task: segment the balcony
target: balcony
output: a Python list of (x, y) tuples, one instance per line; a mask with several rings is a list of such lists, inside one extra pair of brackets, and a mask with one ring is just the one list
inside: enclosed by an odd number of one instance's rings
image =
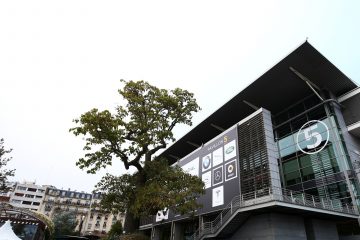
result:
[[(272, 211), (275, 209), (280, 210), (285, 212), (302, 214), (304, 213), (317, 215), (332, 216), (341, 218), (356, 219), (359, 217), (358, 209), (352, 205), (344, 203), (339, 199), (330, 199), (324, 198), (286, 189), (278, 188), (272, 187), (274, 188), (266, 188), (244, 194), (234, 197), (230, 203), (225, 207), (213, 221), (203, 223), (201, 227), (195, 232), (191, 239), (196, 240), (207, 238), (221, 238), (222, 234), (228, 234), (236, 229), (242, 224), (249, 214), (255, 211)], [(140, 230), (148, 229), (152, 227), (155, 222), (155, 216), (153, 216), (140, 218)]]
[(191, 239), (198, 240), (215, 237), (219, 238), (238, 228), (252, 211), (259, 209), (272, 208), (282, 208), (289, 212), (297, 211), (298, 212), (316, 212), (317, 214), (332, 215), (349, 218), (356, 219), (359, 217), (358, 209), (352, 205), (344, 204), (338, 199), (327, 199), (299, 192), (278, 188), (267, 188), (260, 192), (258, 191), (253, 192), (234, 197), (232, 201), (227, 205), (213, 221), (209, 222), (204, 222), (200, 228), (195, 232)]

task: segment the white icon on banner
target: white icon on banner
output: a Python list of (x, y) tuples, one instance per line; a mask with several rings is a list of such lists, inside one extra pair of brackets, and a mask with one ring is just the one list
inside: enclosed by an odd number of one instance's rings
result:
[(234, 169), (234, 166), (233, 165), (229, 165), (227, 169), (228, 171), (228, 173), (232, 173)]
[(168, 208), (164, 208), (166, 209), (157, 212), (156, 217), (156, 222), (158, 222), (163, 220), (167, 220), (169, 215), (169, 210)]
[(218, 172), (215, 172), (215, 179), (216, 181), (220, 181), (221, 179), (221, 175), (220, 171), (216, 171)]

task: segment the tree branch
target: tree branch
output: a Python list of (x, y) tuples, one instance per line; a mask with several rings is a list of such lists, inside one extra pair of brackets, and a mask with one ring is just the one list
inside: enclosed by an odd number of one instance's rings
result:
[(166, 148), (167, 145), (164, 140), (161, 140), (161, 145), (159, 145), (152, 149), (147, 152), (145, 158), (146, 163), (147, 161), (151, 161), (151, 156), (159, 150), (163, 148)]

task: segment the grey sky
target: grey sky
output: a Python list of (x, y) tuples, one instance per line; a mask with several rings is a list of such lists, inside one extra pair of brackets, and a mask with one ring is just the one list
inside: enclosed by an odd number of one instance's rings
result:
[[(360, 16), (360, 5), (358, 1), (189, 1), (0, 1), (0, 137), (4, 138), (6, 146), (14, 148), (10, 166), (17, 169), (14, 180), (25, 180), (79, 190), (91, 191), (94, 185), (105, 172), (124, 172), (120, 162), (96, 175), (88, 175), (75, 166), (76, 160), (83, 155), (81, 139), (69, 134), (68, 129), (73, 126), (72, 119), (93, 107), (113, 109), (120, 101), (117, 92), (120, 79), (145, 80), (162, 88), (180, 87), (194, 92), (203, 110), (194, 116), (194, 124), (198, 123), (293, 50), (308, 38), (310, 43), (350, 78), (359, 83), (360, 36), (359, 32)], [(182, 127), (177, 129), (177, 136), (184, 134), (190, 128)]]

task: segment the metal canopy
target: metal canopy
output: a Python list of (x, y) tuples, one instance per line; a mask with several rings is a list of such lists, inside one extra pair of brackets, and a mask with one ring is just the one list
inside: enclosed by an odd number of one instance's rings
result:
[(358, 86), (347, 77), (311, 45), (307, 41), (305, 42), (277, 64), (221, 107), (163, 152), (161, 156), (167, 158), (170, 164), (175, 163), (177, 158), (181, 158), (187, 155), (197, 148), (188, 142), (200, 145), (210, 140), (222, 132), (216, 126), (223, 129), (227, 129), (255, 111), (248, 103), (258, 107), (263, 107), (274, 114), (299, 101), (305, 97), (313, 93), (305, 81), (293, 72), (290, 68), (294, 69), (313, 83), (320, 88), (328, 90), (337, 96), (339, 96), (357, 87)]

